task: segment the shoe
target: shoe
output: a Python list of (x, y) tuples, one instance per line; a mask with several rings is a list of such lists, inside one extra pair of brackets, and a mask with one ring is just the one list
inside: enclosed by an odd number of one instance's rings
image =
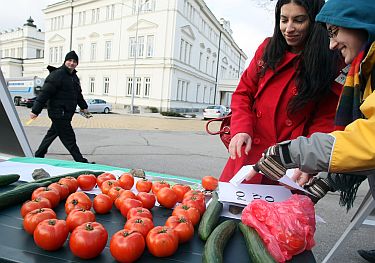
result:
[(368, 262), (375, 263), (375, 250), (359, 250), (356, 252), (358, 252), (360, 256), (368, 261)]
[(96, 162), (87, 162), (90, 164), (96, 164)]

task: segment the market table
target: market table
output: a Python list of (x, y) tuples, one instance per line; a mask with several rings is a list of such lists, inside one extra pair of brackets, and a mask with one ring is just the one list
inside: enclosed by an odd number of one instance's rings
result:
[[(0, 262), (50, 263), (69, 262), (116, 262), (110, 254), (109, 245), (110, 237), (116, 232), (124, 228), (125, 219), (115, 207), (109, 214), (101, 215), (96, 215), (96, 221), (104, 225), (108, 232), (109, 236), (107, 244), (104, 250), (97, 258), (89, 260), (83, 260), (74, 256), (70, 251), (68, 242), (66, 242), (62, 248), (54, 252), (48, 252), (41, 249), (35, 245), (33, 237), (24, 231), (22, 225), (23, 220), (20, 214), (20, 209), (21, 205), (16, 205), (0, 211)], [(157, 258), (153, 256), (146, 250), (137, 262), (176, 262), (197, 263), (202, 261), (202, 253), (204, 246), (204, 242), (200, 240), (196, 232), (194, 237), (190, 242), (180, 245), (177, 251), (173, 256), (166, 258)], [(248, 255), (244, 240), (240, 231), (237, 229), (235, 233), (228, 243), (224, 251), (224, 262), (229, 262), (233, 261), (237, 263), (251, 262)], [(155, 206), (152, 210), (155, 225), (164, 225), (165, 221), (171, 214), (173, 210)], [(315, 259), (311, 251), (306, 251), (294, 257), (290, 262), (311, 263), (316, 263)], [(64, 204), (60, 203), (58, 207), (54, 209), (59, 219), (65, 219), (66, 215), (64, 209)], [(94, 166), (87, 166), (85, 170), (90, 170)], [(180, 178), (179, 177), (165, 175), (170, 178)], [(228, 220), (223, 217), (219, 220)]]

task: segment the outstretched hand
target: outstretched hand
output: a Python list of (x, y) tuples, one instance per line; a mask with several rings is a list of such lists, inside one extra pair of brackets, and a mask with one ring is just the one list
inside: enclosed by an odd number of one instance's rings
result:
[(232, 159), (236, 159), (237, 155), (240, 158), (242, 154), (241, 153), (242, 146), (245, 144), (245, 154), (247, 155), (249, 152), (251, 148), (252, 140), (249, 134), (245, 133), (237, 133), (231, 140), (228, 149), (230, 154), (230, 158)]

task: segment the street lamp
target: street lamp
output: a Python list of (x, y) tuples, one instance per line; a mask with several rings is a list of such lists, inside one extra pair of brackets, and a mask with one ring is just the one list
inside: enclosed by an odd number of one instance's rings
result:
[(136, 65), (138, 48), (138, 24), (139, 16), (141, 8), (142, 7), (149, 2), (149, 0), (145, 0), (144, 3), (140, 4), (138, 4), (138, 7), (136, 19), (136, 29), (134, 45), (135, 45), (134, 52), (135, 50), (133, 65), (133, 74), (132, 85), (131, 104), (131, 113), (134, 114), (134, 102), (135, 90), (136, 80), (135, 82), (136, 76)]

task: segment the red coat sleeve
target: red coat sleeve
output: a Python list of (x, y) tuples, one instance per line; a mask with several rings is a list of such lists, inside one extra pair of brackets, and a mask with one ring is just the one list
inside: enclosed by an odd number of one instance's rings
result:
[(231, 121), (231, 137), (238, 133), (248, 133), (252, 138), (253, 134), (253, 125), (254, 113), (252, 110), (254, 99), (258, 89), (258, 85), (259, 75), (261, 69), (262, 63), (262, 59), (263, 51), (267, 44), (270, 39), (266, 39), (258, 48), (253, 58), (248, 67), (244, 72), (241, 77), (240, 81), (235, 91), (232, 96), (231, 107), (232, 114)]

